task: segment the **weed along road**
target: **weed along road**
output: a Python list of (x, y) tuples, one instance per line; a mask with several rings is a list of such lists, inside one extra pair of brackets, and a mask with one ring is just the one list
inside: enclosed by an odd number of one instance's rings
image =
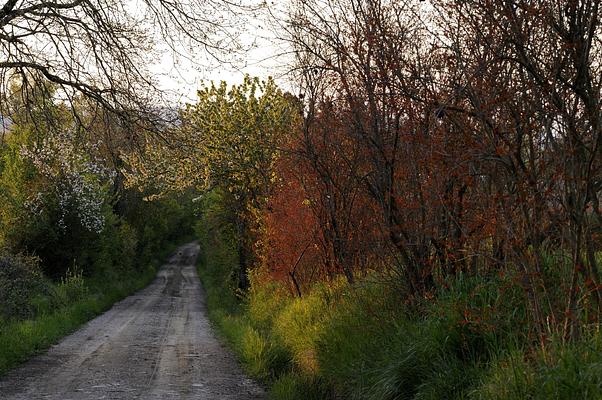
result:
[(214, 399), (235, 400), (262, 399), (266, 396), (260, 387), (244, 375), (236, 360), (214, 335), (205, 312), (204, 294), (194, 266), (200, 247), (194, 242), (179, 248), (160, 270), (155, 280), (150, 286), (114, 305), (112, 309), (88, 323), (53, 347), (45, 354), (32, 359), (0, 379), (0, 400), (25, 400), (44, 399), (59, 400), (142, 399)]

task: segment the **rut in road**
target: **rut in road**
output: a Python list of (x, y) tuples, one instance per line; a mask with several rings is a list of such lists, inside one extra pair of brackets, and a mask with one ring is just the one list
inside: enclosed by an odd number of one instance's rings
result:
[(265, 393), (257, 384), (245, 376), (231, 353), (221, 344), (212, 331), (206, 315), (204, 294), (195, 269), (195, 263), (199, 250), (198, 243), (191, 243), (181, 247), (159, 271), (157, 277), (150, 286), (114, 305), (112, 309), (88, 323), (53, 347), (45, 354), (32, 359), (0, 380), (0, 400), (30, 400), (39, 399), (62, 400), (136, 399), (210, 399), (239, 400), (264, 399)]

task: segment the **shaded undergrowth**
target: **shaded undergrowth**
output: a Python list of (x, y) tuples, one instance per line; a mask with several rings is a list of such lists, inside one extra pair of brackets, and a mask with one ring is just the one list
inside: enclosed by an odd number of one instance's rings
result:
[(21, 307), (27, 311), (26, 317), (0, 318), (3, 322), (0, 328), (0, 375), (5, 373), (33, 355), (42, 352), (68, 334), (74, 331), (84, 323), (110, 308), (116, 302), (145, 287), (153, 280), (162, 261), (176, 248), (176, 244), (172, 243), (164, 246), (162, 251), (137, 268), (111, 272), (108, 268), (103, 272), (90, 277), (84, 277), (77, 270), (71, 271), (59, 282), (54, 283), (44, 279), (42, 275), (38, 280), (41, 289)]
[(528, 329), (530, 316), (525, 308), (524, 293), (510, 277), (465, 278), (459, 275), (435, 298), (408, 307), (397, 297), (399, 292), (375, 273), (351, 287), (342, 280), (318, 284), (301, 298), (294, 296), (282, 286), (259, 273), (252, 275), (252, 288), (243, 301), (238, 301), (229, 271), (235, 262), (233, 245), (206, 238), (199, 264), (199, 272), (207, 292), (207, 303), (211, 320), (235, 351), (247, 371), (268, 386), (273, 399), (523, 399), (602, 399), (602, 341), (599, 326), (591, 326), (577, 342), (568, 345), (551, 336), (543, 348), (537, 345)]

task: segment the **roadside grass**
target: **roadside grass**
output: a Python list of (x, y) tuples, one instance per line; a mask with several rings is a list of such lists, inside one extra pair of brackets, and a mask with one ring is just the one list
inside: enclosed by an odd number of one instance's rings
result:
[(539, 351), (533, 353), (516, 351), (516, 350), (499, 354), (487, 368), (479, 385), (470, 394), (469, 398), (483, 400), (524, 399), (544, 400), (549, 399), (576, 399), (595, 400), (602, 399), (602, 336), (597, 326), (597, 331), (585, 333), (578, 343), (563, 345), (560, 340), (553, 339), (545, 352)]
[(528, 399), (602, 399), (602, 338), (599, 326), (593, 326), (576, 344), (564, 345), (556, 338), (550, 338), (545, 353), (538, 349), (527, 328), (529, 315), (525, 307), (524, 293), (511, 277), (464, 278), (460, 276), (446, 284), (450, 288), (441, 292), (437, 297), (409, 307), (399, 301), (395, 289), (379, 280), (377, 274), (366, 277), (351, 288), (343, 279), (319, 284), (301, 298), (295, 297), (280, 285), (259, 274), (252, 275), (252, 289), (241, 302), (235, 295), (229, 269), (235, 262), (231, 245), (201, 240), (202, 251), (198, 269), (207, 294), (207, 307), (211, 321), (235, 352), (246, 371), (269, 388), (270, 399), (279, 400), (348, 399), (396, 400), (411, 399), (466, 399), (477, 400)]
[(164, 249), (145, 266), (137, 271), (120, 272), (118, 276), (108, 276), (104, 274), (84, 279), (80, 274), (74, 273), (69, 274), (59, 283), (51, 284), (49, 293), (31, 300), (36, 312), (32, 318), (24, 320), (1, 321), (0, 332), (0, 376), (34, 355), (44, 351), (63, 337), (73, 332), (83, 324), (109, 309), (113, 304), (150, 284), (156, 275), (157, 268), (178, 245), (172, 243), (164, 246)]

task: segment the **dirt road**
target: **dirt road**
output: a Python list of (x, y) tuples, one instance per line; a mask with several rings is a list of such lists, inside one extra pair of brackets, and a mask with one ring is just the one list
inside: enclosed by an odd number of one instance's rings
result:
[(262, 389), (244, 375), (233, 356), (217, 339), (212, 331), (205, 313), (204, 294), (194, 266), (199, 249), (198, 244), (192, 243), (181, 247), (159, 272), (155, 280), (150, 286), (118, 303), (110, 310), (92, 321), (54, 346), (45, 354), (34, 358), (0, 380), (0, 400), (29, 400), (40, 399), (63, 400), (137, 399), (215, 399), (234, 400), (263, 399), (265, 395)]

